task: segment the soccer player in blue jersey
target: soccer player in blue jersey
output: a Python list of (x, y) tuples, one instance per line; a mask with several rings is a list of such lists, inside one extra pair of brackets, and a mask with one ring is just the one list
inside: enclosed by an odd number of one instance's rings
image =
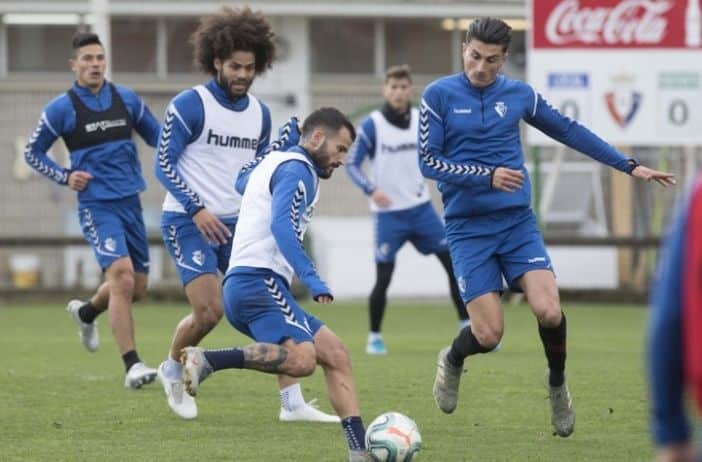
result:
[(195, 395), (202, 381), (213, 372), (225, 369), (251, 369), (269, 373), (282, 373), (298, 377), (313, 374), (317, 363), (323, 367), (331, 403), (340, 417), (349, 448), (349, 461), (371, 461), (364, 447), (364, 431), (348, 353), (341, 340), (317, 318), (302, 309), (290, 293), (290, 284), (294, 273), (307, 286), (316, 302), (326, 304), (333, 302), (332, 292), (320, 277), (301, 244), (319, 194), (319, 178), (328, 179), (334, 170), (343, 164), (355, 136), (354, 126), (335, 108), (322, 108), (310, 114), (303, 124), (300, 144), (284, 152), (275, 152), (266, 157), (254, 168), (240, 174), (237, 180), (237, 188), (243, 195), (239, 220), (224, 284), (224, 302), (226, 318), (238, 330), (256, 342), (241, 348), (206, 350), (196, 347), (186, 347), (182, 354), (184, 380), (189, 394)]
[[(226, 271), (242, 198), (234, 188), (234, 181), (243, 165), (265, 154), (269, 145), (271, 118), (269, 108), (248, 91), (255, 78), (270, 67), (274, 57), (273, 33), (265, 17), (247, 8), (239, 10), (225, 8), (218, 13), (204, 17), (191, 39), (197, 64), (212, 77), (208, 82), (182, 92), (173, 99), (167, 108), (160, 138), (155, 174), (168, 191), (163, 205), (162, 226), (163, 238), (176, 266), (193, 312), (180, 321), (176, 328), (167, 358), (158, 368), (158, 376), (163, 385), (170, 408), (182, 418), (191, 419), (197, 417), (197, 407), (193, 398), (183, 392), (180, 364), (177, 360), (180, 350), (186, 346), (197, 345), (219, 321), (222, 315), (221, 283), (218, 274)], [(281, 376), (279, 380), (281, 403), (280, 420), (338, 422), (338, 418), (324, 413), (305, 402), (297, 379)], [(294, 120), (284, 135), (298, 128)]]
[[(69, 64), (76, 77), (73, 87), (50, 102), (45, 108), (26, 148), (25, 160), (36, 170), (59, 184), (67, 186), (78, 193), (78, 212), (84, 235), (105, 275), (105, 281), (89, 301), (71, 300), (66, 308), (78, 326), (81, 342), (88, 351), (95, 352), (100, 342), (95, 318), (101, 313), (108, 310), (113, 333), (126, 369), (125, 387), (136, 389), (154, 380), (157, 371), (141, 362), (136, 350), (131, 305), (146, 291), (149, 262), (148, 245), (139, 195), (146, 188), (132, 135), (135, 130), (151, 147), (156, 145), (160, 125), (143, 101), (130, 89), (107, 81), (105, 77), (105, 51), (97, 35), (90, 33), (80, 33), (74, 37), (72, 45), (74, 52)], [(70, 152), (70, 168), (64, 168), (49, 158), (46, 152), (60, 136)]]
[(512, 31), (504, 21), (493, 18), (480, 18), (470, 24), (463, 49), (464, 72), (439, 79), (426, 88), (421, 98), (419, 136), (421, 172), (427, 177), (437, 180), (444, 205), (447, 236), (454, 269), (463, 300), (467, 306), (472, 324), (460, 332), (451, 345), (440, 352), (433, 392), (436, 403), (443, 412), (450, 413), (456, 409), (461, 374), (468, 356), (489, 351), (500, 341), (503, 333), (503, 314), (499, 299), (503, 275), (511, 289), (523, 291), (538, 322), (538, 329), (548, 363), (548, 384), (553, 426), (558, 436), (567, 437), (573, 432), (575, 417), (564, 373), (566, 356), (566, 318), (562, 312), (551, 262), (530, 206), (531, 189), (520, 141), (519, 122), (523, 120), (555, 139), (599, 161), (637, 178), (656, 181), (664, 186), (674, 184), (674, 175), (643, 167), (635, 159), (626, 157), (587, 129), (556, 111), (529, 85), (498, 74), (506, 58)]
[(694, 431), (691, 427), (692, 413), (687, 410), (688, 405), (694, 405), (698, 411), (702, 410), (702, 317), (702, 177), (698, 177), (679, 205), (671, 229), (666, 235), (651, 295), (651, 307), (648, 337), (648, 369), (651, 405), (651, 428), (654, 441), (657, 447), (657, 461), (662, 462), (690, 462), (702, 460), (694, 456)]
[[(431, 204), (430, 193), (418, 167), (416, 142), (419, 116), (416, 109), (411, 108), (412, 80), (409, 66), (391, 66), (386, 72), (383, 88), (384, 104), (380, 110), (374, 111), (362, 121), (358, 131), (358, 137), (350, 152), (347, 172), (352, 180), (370, 199), (370, 208), (374, 214), (376, 281), (369, 298), (370, 329), (365, 352), (374, 355), (387, 354), (387, 349), (381, 334), (381, 326), (387, 301), (387, 292), (394, 271), (396, 254), (408, 240), (422, 253), (435, 255), (446, 269), (452, 299), (457, 311), (461, 328), (468, 324), (468, 317), (454, 277), (447, 245), (443, 223)], [(361, 168), (366, 158), (370, 160), (371, 174), (369, 179)]]

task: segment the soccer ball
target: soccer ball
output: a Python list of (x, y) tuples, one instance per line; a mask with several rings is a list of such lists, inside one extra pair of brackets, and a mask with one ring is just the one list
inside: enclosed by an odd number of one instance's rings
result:
[(400, 413), (394, 412), (387, 412), (379, 416), (369, 424), (366, 430), (365, 441), (367, 450), (376, 462), (412, 462), (421, 448), (421, 437), (416, 424), (412, 419)]

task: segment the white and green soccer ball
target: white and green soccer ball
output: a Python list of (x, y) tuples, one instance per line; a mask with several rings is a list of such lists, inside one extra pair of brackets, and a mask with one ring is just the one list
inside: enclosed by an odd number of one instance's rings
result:
[(421, 448), (422, 439), (416, 423), (408, 417), (400, 413), (394, 412), (387, 412), (379, 416), (369, 424), (366, 430), (365, 443), (368, 450), (376, 462), (412, 462)]

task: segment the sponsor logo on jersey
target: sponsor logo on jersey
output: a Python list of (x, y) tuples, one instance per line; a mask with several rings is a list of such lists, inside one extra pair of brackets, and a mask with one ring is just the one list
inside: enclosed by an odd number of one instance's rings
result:
[(470, 108), (454, 108), (453, 111), (454, 114), (470, 114), (472, 113), (472, 109)]
[(417, 152), (417, 146), (416, 142), (408, 142), (395, 145), (389, 145), (381, 142), (381, 151), (384, 153), (394, 154), (408, 151)]
[(127, 125), (127, 120), (123, 118), (121, 119), (109, 120), (105, 120), (91, 123), (84, 125), (86, 133), (90, 133), (94, 132), (98, 130), (103, 131), (113, 128), (122, 127)]
[(217, 134), (212, 129), (208, 129), (207, 138), (207, 144), (223, 147), (228, 147), (238, 149), (247, 149), (256, 150), (258, 146), (258, 140), (254, 138), (246, 138), (235, 136)]

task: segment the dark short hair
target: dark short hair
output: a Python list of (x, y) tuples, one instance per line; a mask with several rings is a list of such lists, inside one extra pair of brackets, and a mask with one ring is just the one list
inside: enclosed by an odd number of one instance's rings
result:
[(224, 6), (219, 12), (202, 17), (199, 25), (190, 38), (190, 42), (194, 49), (194, 60), (197, 66), (206, 73), (213, 75), (218, 74), (214, 64), (214, 59), (228, 60), (235, 51), (253, 52), (255, 58), (255, 70), (258, 75), (270, 68), (275, 55), (274, 35), (268, 21), (260, 11), (254, 12), (248, 7), (241, 9), (234, 9)]
[(511, 42), (512, 35), (511, 33), (512, 29), (508, 24), (499, 18), (483, 17), (474, 20), (470, 25), (466, 34), (466, 44), (475, 39), (488, 44), (492, 44), (501, 45), (504, 52), (506, 52)]
[(100, 40), (98, 35), (94, 33), (84, 32), (79, 32), (74, 35), (72, 41), (72, 49), (75, 51), (82, 47), (89, 45), (95, 44), (103, 46)]
[(354, 126), (344, 114), (337, 109), (332, 107), (323, 107), (312, 112), (305, 120), (302, 126), (302, 136), (306, 137), (312, 134), (315, 129), (322, 128), (330, 131), (337, 132), (345, 127), (350, 133), (352, 141), (356, 139), (356, 134)]
[(410, 66), (406, 64), (392, 66), (387, 69), (385, 73), (385, 82), (387, 83), (389, 79), (407, 79), (411, 84), (412, 80), (411, 75), (411, 70)]

